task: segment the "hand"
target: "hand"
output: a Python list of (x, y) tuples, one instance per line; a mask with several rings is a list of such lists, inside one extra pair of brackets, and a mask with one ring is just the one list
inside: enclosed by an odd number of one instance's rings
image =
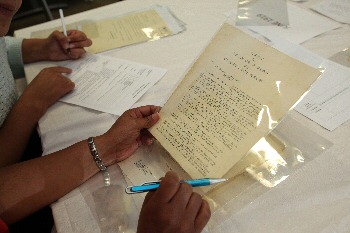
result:
[(59, 99), (66, 94), (74, 89), (74, 83), (68, 78), (63, 75), (63, 73), (71, 73), (72, 71), (71, 69), (63, 67), (50, 67), (42, 70), (33, 80), (27, 87), (22, 95), (21, 99), (27, 101), (27, 103), (34, 104), (36, 110), (40, 113), (40, 117), (45, 113), (47, 109)]
[(77, 59), (83, 56), (86, 52), (84, 48), (91, 46), (92, 42), (83, 32), (76, 30), (69, 30), (67, 33), (67, 37), (61, 32), (55, 31), (46, 39), (44, 48), (45, 47), (44, 51), (48, 51), (48, 59), (54, 61), (66, 60), (71, 59)]
[(160, 118), (158, 113), (161, 107), (155, 106), (144, 106), (138, 108), (132, 109), (125, 112), (120, 116), (111, 128), (104, 135), (100, 136), (97, 140), (101, 140), (100, 145), (102, 146), (97, 145), (98, 149), (109, 156), (112, 160), (106, 158), (106, 164), (110, 164), (121, 161), (127, 158), (133, 154), (137, 149), (137, 148), (143, 144), (149, 145), (153, 143), (153, 138), (151, 134), (146, 130), (154, 125)]
[(200, 195), (192, 191), (192, 187), (186, 183), (181, 183), (175, 172), (168, 172), (162, 180), (158, 189), (154, 192), (149, 192), (146, 196), (141, 211), (139, 219), (137, 233), (179, 233), (177, 232), (185, 233), (197, 233), (201, 232), (209, 220), (211, 215), (208, 203), (202, 199)]

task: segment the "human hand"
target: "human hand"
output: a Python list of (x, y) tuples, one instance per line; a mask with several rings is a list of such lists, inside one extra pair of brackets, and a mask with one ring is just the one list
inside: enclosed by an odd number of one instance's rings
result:
[(153, 138), (151, 134), (146, 130), (154, 125), (160, 118), (158, 113), (161, 108), (157, 106), (145, 106), (128, 110), (121, 115), (110, 129), (103, 135), (97, 138), (98, 144), (98, 148), (102, 153), (100, 154), (106, 154), (110, 156), (105, 156), (104, 160), (106, 164), (110, 164), (116, 162), (122, 161), (132, 155), (137, 149), (137, 148), (143, 144), (149, 145), (153, 143)]
[(21, 99), (33, 105), (37, 112), (40, 113), (40, 117), (45, 113), (47, 109), (59, 99), (66, 94), (74, 89), (74, 83), (68, 78), (63, 75), (63, 72), (67, 74), (72, 72), (72, 70), (68, 68), (62, 67), (50, 67), (42, 70), (30, 83), (22, 94)]
[(139, 219), (137, 233), (179, 233), (177, 232), (185, 233), (197, 233), (201, 232), (209, 220), (211, 215), (210, 209), (208, 203), (198, 194), (192, 191), (192, 186), (186, 183), (180, 183), (179, 178), (175, 172), (168, 172), (161, 181), (160, 186), (156, 191), (147, 193), (141, 211)]
[(86, 52), (84, 48), (91, 46), (92, 42), (83, 32), (76, 30), (69, 30), (67, 33), (67, 38), (62, 32), (54, 31), (45, 41), (45, 47), (44, 51), (47, 51), (48, 60), (56, 61), (72, 59), (77, 59), (83, 56)]

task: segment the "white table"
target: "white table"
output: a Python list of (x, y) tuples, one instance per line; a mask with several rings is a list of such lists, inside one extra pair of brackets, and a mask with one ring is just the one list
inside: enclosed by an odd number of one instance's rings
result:
[[(290, 175), (285, 181), (244, 204), (234, 203), (231, 208), (236, 208), (228, 218), (220, 219), (220, 213), (212, 219), (208, 231), (213, 232), (348, 232), (350, 224), (350, 151), (350, 121), (332, 132), (328, 131), (294, 111), (288, 115), (306, 132), (312, 132), (319, 137), (331, 142), (332, 146)], [(181, 34), (156, 41), (139, 44), (107, 52), (107, 56), (112, 56), (168, 69), (166, 76), (155, 86), (135, 105), (154, 104), (162, 105), (182, 78), (188, 69), (208, 43), (225, 19), (224, 13), (237, 7), (237, 1), (224, 0), (178, 1), (165, 0), (161, 2), (153, 0), (128, 0), (71, 16), (66, 18), (66, 23), (87, 19), (99, 19), (129, 12), (154, 4), (161, 4), (167, 6), (182, 20), (186, 23), (187, 30)], [(124, 202), (113, 203), (117, 206), (105, 216), (105, 223), (97, 220), (102, 218), (104, 206), (98, 205), (95, 191), (103, 186), (101, 174), (97, 175), (52, 205), (57, 232), (107, 232), (108, 221), (114, 221), (124, 232), (132, 232), (136, 229), (140, 200), (135, 200), (121, 191), (126, 185), (118, 165), (114, 165), (110, 169), (113, 178), (112, 182), (118, 190), (110, 195)], [(58, 103), (51, 107), (46, 115), (39, 121), (39, 131), (42, 138), (44, 153), (47, 154), (70, 145), (91, 136), (103, 133), (112, 125), (117, 117), (111, 115), (63, 103)], [(340, 28), (323, 34), (304, 43), (303, 46), (324, 57), (329, 57), (350, 45), (350, 25), (344, 25)], [(61, 25), (58, 20), (16, 31), (15, 35), (19, 37), (30, 37), (30, 32)], [(45, 63), (26, 66), (27, 82), (31, 81), (39, 67), (47, 65)], [(298, 5), (306, 8), (319, 0), (312, 0)]]

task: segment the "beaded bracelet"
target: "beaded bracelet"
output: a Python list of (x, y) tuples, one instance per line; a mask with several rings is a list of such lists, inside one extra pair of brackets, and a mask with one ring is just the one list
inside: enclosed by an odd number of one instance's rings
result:
[(104, 164), (101, 158), (100, 158), (96, 148), (96, 146), (94, 142), (94, 138), (93, 137), (89, 137), (88, 140), (88, 145), (92, 156), (99, 169), (102, 171), (106, 171), (107, 169), (107, 168)]

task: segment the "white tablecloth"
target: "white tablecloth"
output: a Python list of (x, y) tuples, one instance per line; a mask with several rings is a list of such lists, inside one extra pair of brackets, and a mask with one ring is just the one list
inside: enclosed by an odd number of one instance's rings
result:
[[(227, 203), (227, 208), (235, 208), (229, 218), (221, 219), (217, 222), (209, 224), (207, 231), (216, 232), (348, 232), (350, 221), (350, 139), (350, 121), (332, 132), (328, 131), (294, 111), (289, 114), (308, 131), (313, 132), (332, 143), (333, 145), (289, 176), (286, 180), (277, 186), (263, 193), (247, 204)], [(65, 18), (67, 23), (87, 19), (98, 19), (122, 14), (154, 4), (161, 4), (169, 7), (177, 17), (186, 23), (187, 31), (178, 35), (110, 51), (106, 55), (169, 69), (167, 75), (143, 97), (135, 106), (147, 104), (157, 104), (162, 105), (221, 25), (226, 19), (224, 13), (236, 8), (238, 1), (220, 0), (182, 1), (128, 0)], [(98, 205), (99, 190), (104, 190), (101, 174), (97, 175), (52, 205), (57, 232), (108, 232), (109, 226), (119, 226), (120, 232), (132, 232), (136, 230), (138, 212), (142, 199), (142, 195), (132, 199), (120, 191), (126, 184), (119, 168), (115, 165), (109, 169), (113, 175), (112, 182), (119, 191), (107, 192), (110, 197), (123, 200), (122, 204), (115, 203), (117, 209), (104, 216), (103, 207)], [(64, 148), (80, 140), (105, 132), (115, 122), (115, 116), (63, 103), (57, 103), (49, 109), (48, 113), (40, 120), (39, 129), (45, 154)], [(344, 25), (340, 28), (323, 34), (304, 43), (303, 46), (324, 57), (329, 57), (350, 45), (350, 25)], [(14, 32), (16, 36), (30, 37), (30, 32), (60, 25), (58, 20)], [(26, 67), (27, 80), (31, 81), (40, 66), (45, 66), (45, 63), (31, 65)], [(304, 8), (318, 1), (314, 0), (298, 5)], [(120, 215), (124, 210), (125, 216)]]

